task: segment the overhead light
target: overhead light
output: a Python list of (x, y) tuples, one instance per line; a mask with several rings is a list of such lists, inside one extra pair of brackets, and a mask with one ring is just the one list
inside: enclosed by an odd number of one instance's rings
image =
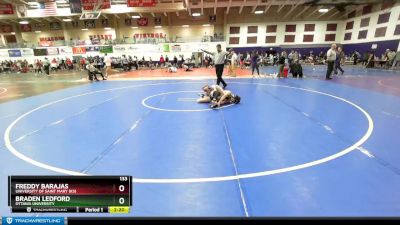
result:
[(28, 5), (33, 6), (39, 6), (39, 3), (37, 2), (28, 2)]
[(41, 33), (41, 31), (35, 31), (35, 33)]
[(80, 30), (84, 31), (87, 31), (89, 29), (87, 28), (84, 28)]
[(162, 26), (155, 26), (155, 28), (162, 28)]
[(29, 21), (24, 20), (22, 21), (18, 22), (21, 24), (29, 24)]
[(65, 22), (71, 22), (73, 20), (69, 18), (66, 18), (62, 20)]
[(192, 16), (197, 17), (201, 16), (201, 13), (192, 13)]
[(210, 26), (210, 24), (203, 24), (202, 26), (206, 27)]
[(264, 12), (261, 10), (257, 10), (259, 11), (256, 11), (253, 13), (258, 14), (262, 14)]
[(182, 25), (182, 27), (186, 28), (190, 26), (188, 25)]
[(12, 35), (13, 35), (17, 34), (14, 32), (9, 33)]
[(111, 30), (111, 27), (106, 27), (103, 29), (107, 30)]
[(325, 13), (329, 11), (330, 10), (326, 8), (322, 8), (318, 10), (320, 13)]
[(130, 27), (133, 29), (138, 29), (138, 27)]
[(56, 0), (56, 3), (63, 4), (69, 3), (65, 0)]
[(138, 15), (135, 15), (130, 18), (137, 19), (142, 18)]

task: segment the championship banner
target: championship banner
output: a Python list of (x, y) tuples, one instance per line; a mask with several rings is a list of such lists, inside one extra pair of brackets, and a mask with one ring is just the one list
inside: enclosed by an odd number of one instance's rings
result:
[(60, 30), (61, 28), (61, 23), (59, 22), (50, 22), (49, 26), (50, 24), (50, 30)]
[(93, 20), (87, 20), (89, 21), (84, 21), (85, 28), (95, 28), (95, 21)]
[(96, 52), (100, 50), (99, 46), (88, 46), (90, 47), (86, 47), (86, 52)]
[(148, 26), (148, 18), (141, 18), (137, 19), (137, 25), (140, 26)]
[(107, 19), (102, 19), (102, 26), (105, 27), (109, 27), (109, 20)]
[(161, 17), (155, 17), (154, 20), (154, 24), (157, 25), (161, 25)]
[(0, 15), (7, 15), (14, 14), (14, 12), (12, 4), (2, 4), (1, 2), (0, 7)]
[(1, 28), (1, 32), (4, 33), (9, 33), (13, 32), (13, 29), (11, 25), (2, 25)]
[(82, 7), (81, 0), (69, 0), (71, 14), (80, 13), (82, 13)]
[(33, 25), (35, 30), (41, 30), (45, 28), (46, 26), (46, 24), (44, 23), (36, 23)]
[(53, 46), (53, 42), (52, 41), (42, 40), (39, 42), (39, 46), (42, 47), (48, 47)]
[(152, 7), (156, 6), (156, 0), (127, 0), (127, 3), (128, 7)]
[(127, 26), (131, 26), (132, 24), (132, 19), (130, 18), (125, 18), (125, 25)]
[(29, 24), (20, 24), (20, 28), (22, 32), (31, 32), (32, 30), (31, 25)]
[(21, 4), (16, 6), (17, 16), (21, 18), (24, 17), (28, 16), (27, 15), (27, 8), (25, 4)]
[[(95, 6), (99, 3), (99, 0), (82, 0), (82, 5), (84, 10), (93, 10)], [(103, 2), (100, 8), (98, 9), (107, 9), (111, 8), (111, 0), (103, 0)]]

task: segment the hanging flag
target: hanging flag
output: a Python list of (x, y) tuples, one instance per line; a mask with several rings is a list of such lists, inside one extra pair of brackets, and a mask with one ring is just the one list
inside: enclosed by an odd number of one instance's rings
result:
[(56, 0), (47, 0), (43, 2), (39, 2), (38, 4), (37, 15), (36, 13), (34, 14), (41, 17), (50, 16), (56, 16), (57, 14), (57, 5), (55, 1)]

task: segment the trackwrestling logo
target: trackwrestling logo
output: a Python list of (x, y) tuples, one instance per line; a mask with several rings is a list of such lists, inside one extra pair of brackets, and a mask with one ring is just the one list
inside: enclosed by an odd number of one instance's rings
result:
[(64, 218), (62, 217), (4, 217), (2, 218), (3, 224), (17, 225), (16, 224), (32, 225), (37, 224), (47, 224), (60, 225), (64, 225)]

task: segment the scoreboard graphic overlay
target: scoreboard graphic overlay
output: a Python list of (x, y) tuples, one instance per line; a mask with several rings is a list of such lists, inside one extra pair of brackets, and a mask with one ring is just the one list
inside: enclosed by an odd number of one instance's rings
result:
[(12, 213), (128, 213), (132, 204), (132, 189), (131, 176), (9, 176), (8, 182), (9, 184), (9, 191), (8, 204)]

